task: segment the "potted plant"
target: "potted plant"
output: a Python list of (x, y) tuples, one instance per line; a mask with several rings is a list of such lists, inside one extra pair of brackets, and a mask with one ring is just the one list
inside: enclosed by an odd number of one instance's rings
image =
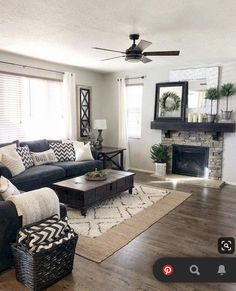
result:
[(170, 146), (161, 144), (154, 144), (151, 148), (150, 152), (151, 154), (151, 158), (155, 164), (155, 175), (160, 176), (164, 176), (166, 173), (166, 164), (170, 159)]
[(211, 101), (211, 113), (209, 114), (207, 114), (207, 121), (210, 122), (214, 122), (215, 120), (216, 114), (213, 114), (213, 107), (212, 109), (213, 104), (213, 100), (217, 100), (218, 99), (220, 95), (218, 89), (216, 88), (210, 88), (206, 90), (206, 94), (205, 98)]
[(231, 114), (233, 110), (229, 111), (228, 108), (228, 100), (229, 96), (232, 96), (236, 91), (233, 83), (226, 83), (221, 86), (220, 94), (222, 97), (226, 97), (226, 109), (225, 111), (221, 110), (222, 112), (222, 120), (230, 120), (231, 118)]

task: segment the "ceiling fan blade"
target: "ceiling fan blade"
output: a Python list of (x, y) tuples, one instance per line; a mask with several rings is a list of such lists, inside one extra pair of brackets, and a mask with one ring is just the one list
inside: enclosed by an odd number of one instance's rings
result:
[(103, 59), (100, 61), (105, 61), (114, 59), (119, 58), (125, 57), (125, 55), (123, 56), (114, 57), (110, 58)]
[(178, 56), (180, 53), (180, 51), (154, 51), (152, 52), (144, 52), (143, 55), (146, 56)]
[(121, 51), (108, 49), (96, 47), (91, 47), (94, 49), (108, 51), (112, 52), (116, 52), (125, 54), (125, 52)]
[(139, 48), (142, 52), (144, 50), (152, 44), (152, 42), (147, 41), (143, 40), (142, 39), (136, 47), (137, 48)]
[(143, 63), (147, 63), (152, 61), (152, 60), (144, 56), (142, 56), (141, 60)]

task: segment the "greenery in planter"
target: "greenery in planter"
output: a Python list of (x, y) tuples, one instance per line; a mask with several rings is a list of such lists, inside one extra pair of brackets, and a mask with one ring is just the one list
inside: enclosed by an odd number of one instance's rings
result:
[(154, 144), (151, 148), (150, 152), (151, 154), (151, 159), (152, 159), (154, 163), (167, 163), (170, 159), (170, 146), (161, 144)]
[[(163, 93), (161, 98), (160, 101), (161, 110), (170, 112), (178, 110), (180, 106), (181, 100), (179, 96), (175, 93), (170, 91)], [(169, 104), (168, 106), (167, 103), (168, 98), (171, 102), (170, 106)]]
[(211, 116), (212, 114), (212, 110), (213, 100), (217, 100), (220, 96), (219, 91), (217, 88), (213, 87), (214, 88), (210, 88), (206, 90), (206, 94), (205, 98), (209, 100), (211, 100)]
[(223, 84), (221, 87), (220, 94), (222, 97), (226, 97), (226, 111), (228, 111), (228, 97), (234, 95), (234, 94), (236, 91), (233, 83), (225, 83), (227, 84)]

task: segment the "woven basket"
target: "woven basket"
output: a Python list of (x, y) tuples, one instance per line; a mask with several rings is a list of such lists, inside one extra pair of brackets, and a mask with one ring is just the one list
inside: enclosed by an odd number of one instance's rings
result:
[(48, 250), (44, 250), (40, 252), (34, 254), (28, 251), (23, 245), (19, 244), (12, 244), (12, 250), (15, 262), (16, 276), (17, 280), (24, 284), (24, 285), (31, 290), (41, 290), (48, 287), (61, 279), (71, 272), (73, 268), (73, 264), (76, 244), (78, 239), (77, 233), (74, 237), (67, 241)]

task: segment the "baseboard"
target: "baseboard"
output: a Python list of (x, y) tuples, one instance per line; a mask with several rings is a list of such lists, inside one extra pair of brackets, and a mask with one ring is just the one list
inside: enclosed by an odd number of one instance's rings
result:
[(233, 182), (225, 181), (225, 184), (229, 185), (236, 186), (236, 183)]
[(128, 170), (133, 171), (131, 170), (135, 171), (147, 173), (153, 174), (155, 172), (153, 171), (147, 170), (136, 168), (131, 168)]

